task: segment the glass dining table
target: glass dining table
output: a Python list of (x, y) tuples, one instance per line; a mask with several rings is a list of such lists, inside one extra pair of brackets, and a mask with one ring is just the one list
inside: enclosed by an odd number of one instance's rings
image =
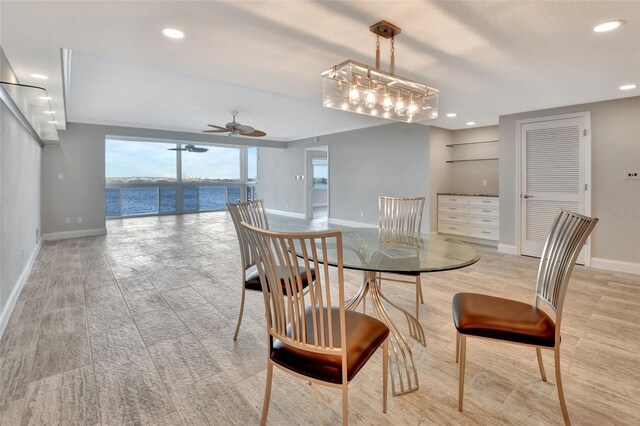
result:
[[(343, 268), (363, 271), (362, 283), (354, 296), (345, 303), (346, 308), (354, 310), (369, 297), (375, 316), (390, 328), (389, 342), (391, 382), (394, 396), (405, 394), (419, 389), (418, 375), (409, 343), (392, 317), (390, 309), (394, 309), (402, 313), (408, 324), (409, 335), (426, 347), (424, 329), (413, 314), (392, 300), (391, 285), (386, 293), (381, 290), (380, 273), (392, 273), (410, 275), (440, 271), (446, 271), (473, 265), (480, 257), (476, 249), (469, 245), (448, 237), (428, 234), (404, 233), (374, 228), (343, 228)], [(333, 247), (327, 247), (327, 264), (337, 266), (337, 250)], [(323, 263), (325, 259), (317, 259)]]

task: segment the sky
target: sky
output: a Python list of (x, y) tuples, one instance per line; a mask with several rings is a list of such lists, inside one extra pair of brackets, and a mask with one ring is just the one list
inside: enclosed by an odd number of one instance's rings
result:
[[(153, 177), (176, 178), (176, 151), (171, 151), (167, 148), (174, 148), (176, 144), (150, 142), (106, 140), (106, 178), (123, 177)], [(210, 150), (205, 153), (190, 153), (182, 150), (182, 173), (191, 177), (202, 177), (212, 179), (240, 179), (240, 149), (234, 148), (207, 146)], [(254, 169), (255, 165), (249, 167), (249, 177)]]

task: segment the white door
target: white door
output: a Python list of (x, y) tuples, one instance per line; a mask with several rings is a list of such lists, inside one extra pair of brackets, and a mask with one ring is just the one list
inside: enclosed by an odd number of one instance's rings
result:
[[(582, 117), (530, 122), (521, 125), (521, 186), (520, 190), (521, 210), (521, 253), (525, 255), (539, 257), (542, 251), (552, 223), (560, 209), (587, 214), (587, 148), (588, 114)], [(578, 263), (584, 264), (586, 258), (584, 249), (578, 259)]]

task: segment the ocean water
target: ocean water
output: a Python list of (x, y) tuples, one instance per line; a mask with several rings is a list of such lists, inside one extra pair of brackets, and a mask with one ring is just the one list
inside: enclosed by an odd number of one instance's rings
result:
[[(176, 212), (176, 187), (129, 187), (122, 189), (122, 215), (120, 211), (120, 189), (114, 188), (106, 188), (105, 195), (105, 212), (107, 217), (128, 216), (147, 214), (170, 213)], [(188, 212), (215, 210), (225, 210), (227, 202), (238, 202), (240, 198), (240, 186), (233, 185), (229, 186), (183, 186), (183, 211)]]

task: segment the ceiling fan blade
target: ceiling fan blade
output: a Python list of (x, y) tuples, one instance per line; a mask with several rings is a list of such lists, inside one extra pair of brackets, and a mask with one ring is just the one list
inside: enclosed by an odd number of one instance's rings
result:
[(262, 131), (258, 130), (254, 130), (253, 132), (246, 134), (243, 133), (242, 135), (244, 136), (257, 137), (261, 137), (266, 136), (266, 133)]
[(168, 148), (168, 150), (179, 151), (186, 151), (186, 149), (182, 148)]
[(222, 133), (229, 132), (228, 128), (223, 130), (205, 130), (202, 132), (207, 133)]
[(237, 124), (236, 127), (237, 130), (243, 135), (251, 133), (255, 131), (255, 129), (254, 128), (250, 126)]
[(207, 126), (218, 129), (228, 131), (228, 129), (224, 127), (219, 126), (210, 124), (207, 124)]
[(190, 150), (190, 152), (194, 152), (201, 153), (206, 152), (209, 150), (206, 148), (195, 147)]

